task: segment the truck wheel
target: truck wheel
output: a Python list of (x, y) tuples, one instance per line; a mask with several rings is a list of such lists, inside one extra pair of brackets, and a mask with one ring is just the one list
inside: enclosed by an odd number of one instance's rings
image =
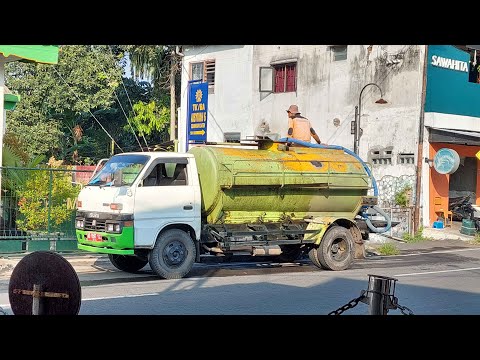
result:
[(282, 245), (281, 248), (282, 252), (277, 258), (279, 262), (292, 262), (298, 259), (302, 253), (301, 245)]
[(186, 232), (178, 229), (172, 229), (166, 231), (159, 236), (154, 247), (149, 255), (149, 263), (153, 271), (159, 276), (166, 279), (179, 279), (184, 277), (192, 269), (196, 256), (196, 250), (194, 242)]
[(135, 256), (108, 254), (109, 259), (112, 264), (118, 269), (125, 272), (134, 273), (143, 268), (148, 262), (148, 260), (143, 260)]
[(319, 268), (324, 269), (324, 268), (319, 261), (318, 258), (317, 251), (318, 253), (318, 247), (315, 246), (311, 248), (308, 254), (309, 258), (312, 262), (313, 264)]
[(316, 253), (319, 262), (323, 268), (336, 271), (348, 269), (354, 258), (354, 245), (353, 238), (350, 231), (346, 228), (339, 226), (335, 226), (327, 230), (318, 247)]

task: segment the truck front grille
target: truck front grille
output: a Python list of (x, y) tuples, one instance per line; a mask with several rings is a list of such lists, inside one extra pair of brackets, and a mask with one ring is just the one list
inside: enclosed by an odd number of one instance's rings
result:
[(84, 229), (86, 230), (90, 230), (104, 232), (106, 229), (106, 221), (104, 220), (94, 219), (90, 219), (86, 218), (85, 221)]

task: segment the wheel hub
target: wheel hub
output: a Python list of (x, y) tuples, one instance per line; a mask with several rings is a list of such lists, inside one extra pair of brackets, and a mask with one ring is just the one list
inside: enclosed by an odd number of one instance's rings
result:
[(183, 263), (186, 257), (186, 249), (182, 243), (178, 241), (174, 241), (169, 244), (165, 248), (163, 252), (163, 258), (166, 264), (170, 266), (178, 266)]
[(346, 245), (345, 241), (342, 239), (336, 239), (332, 244), (330, 250), (332, 258), (338, 261), (342, 259), (345, 255)]

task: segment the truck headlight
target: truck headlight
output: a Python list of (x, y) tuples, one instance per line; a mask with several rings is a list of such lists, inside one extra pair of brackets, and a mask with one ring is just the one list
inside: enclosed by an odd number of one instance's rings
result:
[(84, 219), (76, 219), (76, 228), (79, 229), (83, 229), (84, 227)]
[(107, 223), (106, 226), (106, 231), (112, 233), (119, 233), (121, 232), (121, 228), (120, 224), (116, 223)]

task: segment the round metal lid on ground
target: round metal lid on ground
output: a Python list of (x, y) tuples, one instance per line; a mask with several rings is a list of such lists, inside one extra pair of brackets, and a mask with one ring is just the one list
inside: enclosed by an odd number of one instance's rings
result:
[(45, 251), (38, 251), (27, 255), (17, 264), (12, 273), (9, 284), (9, 298), (11, 309), (15, 315), (78, 315), (81, 304), (81, 288), (79, 278), (71, 264), (63, 257), (53, 252)]

